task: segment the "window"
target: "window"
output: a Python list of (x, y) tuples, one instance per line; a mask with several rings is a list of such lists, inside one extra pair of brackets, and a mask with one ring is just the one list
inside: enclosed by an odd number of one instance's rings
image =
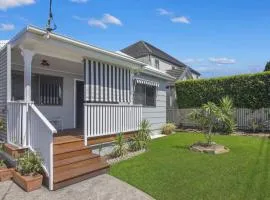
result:
[[(63, 78), (59, 77), (49, 76), (45, 75), (33, 74), (32, 77), (32, 101), (33, 101), (38, 105), (62, 105), (63, 103)], [(23, 100), (24, 98), (24, 76), (23, 72), (16, 71), (12, 71), (12, 99), (15, 100)]]
[(159, 68), (159, 60), (157, 59), (155, 59), (155, 66), (158, 70)]
[(156, 106), (156, 88), (157, 87), (148, 85), (142, 84), (137, 84), (135, 85), (134, 98), (134, 104), (142, 104), (144, 106)]

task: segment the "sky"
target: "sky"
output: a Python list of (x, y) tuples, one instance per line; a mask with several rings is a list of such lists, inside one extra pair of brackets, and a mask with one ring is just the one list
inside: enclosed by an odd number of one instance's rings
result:
[[(253, 73), (263, 71), (265, 64), (270, 58), (270, 0), (264, 0), (257, 1), (251, 0), (148, 0), (53, 0), (53, 10), (54, 20), (57, 26), (56, 32), (108, 50), (116, 51), (140, 40), (146, 41), (168, 53), (201, 73), (203, 77), (212, 77), (248, 73)], [(47, 22), (49, 5), (49, 0), (0, 0), (0, 40), (10, 39), (28, 24), (44, 28)]]

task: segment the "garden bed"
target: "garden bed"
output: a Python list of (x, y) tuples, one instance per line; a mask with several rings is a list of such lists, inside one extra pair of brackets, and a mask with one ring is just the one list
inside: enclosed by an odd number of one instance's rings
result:
[(108, 157), (107, 162), (109, 165), (112, 165), (117, 163), (121, 161), (127, 160), (134, 157), (139, 155), (145, 152), (146, 150), (145, 149), (138, 151), (134, 152), (130, 152), (125, 155), (121, 157), (114, 158), (110, 157)]

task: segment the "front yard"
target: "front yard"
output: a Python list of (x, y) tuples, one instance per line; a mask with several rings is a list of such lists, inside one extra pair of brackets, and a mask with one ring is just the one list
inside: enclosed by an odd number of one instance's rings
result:
[(227, 199), (243, 200), (250, 199), (270, 199), (270, 139), (266, 139), (254, 137), (232, 136), (215, 136), (214, 141), (230, 148), (230, 152), (222, 155), (211, 155), (192, 152), (186, 147), (199, 140), (203, 141), (205, 139), (203, 135), (183, 133), (177, 134), (151, 141), (148, 152), (141, 155), (130, 160), (124, 161), (111, 167), (110, 174), (142, 190), (157, 199), (175, 200), (178, 199)]

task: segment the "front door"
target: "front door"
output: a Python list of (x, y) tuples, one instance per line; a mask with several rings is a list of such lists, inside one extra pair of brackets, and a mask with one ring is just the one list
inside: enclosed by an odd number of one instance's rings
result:
[(83, 129), (84, 121), (84, 104), (84, 82), (82, 81), (76, 81), (76, 128)]

